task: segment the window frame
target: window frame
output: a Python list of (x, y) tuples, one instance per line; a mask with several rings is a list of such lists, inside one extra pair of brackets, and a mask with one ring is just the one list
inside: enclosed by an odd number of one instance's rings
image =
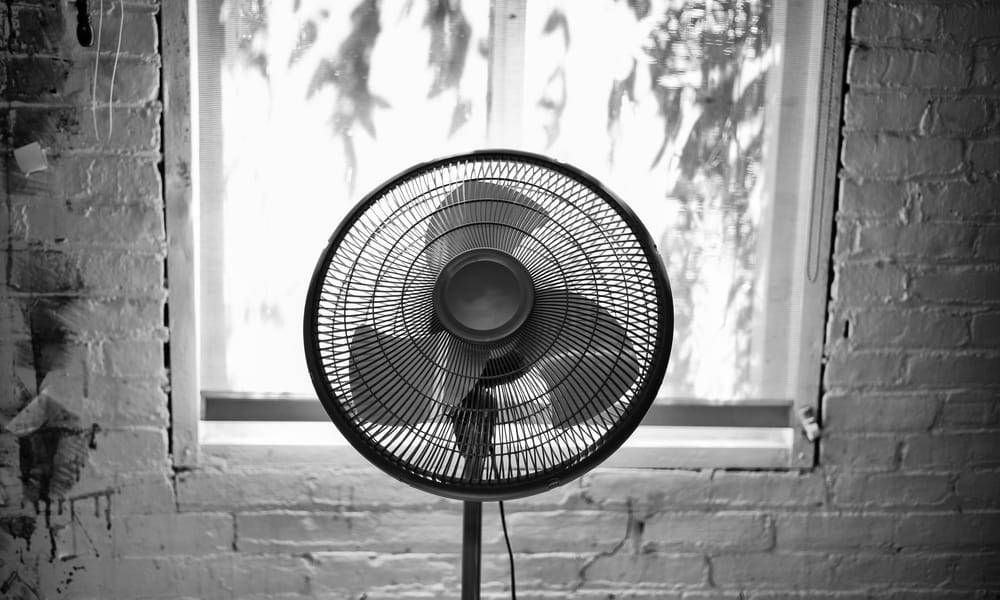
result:
[[(837, 0), (826, 3), (811, 3), (812, 27), (786, 28), (785, 36), (800, 36), (813, 30), (821, 32), (822, 44), (798, 44), (810, 49), (808, 60), (819, 67), (808, 71), (802, 134), (785, 131), (779, 143), (795, 143), (802, 149), (796, 156), (808, 171), (800, 171), (793, 193), (814, 198), (809, 210), (801, 211), (794, 227), (808, 227), (807, 253), (796, 258), (795, 272), (808, 271), (802, 282), (801, 309), (792, 330), (797, 330), (800, 347), (792, 405), (788, 409), (787, 447), (762, 449), (736, 443), (728, 447), (710, 442), (721, 439), (718, 428), (704, 427), (705, 440), (683, 438), (678, 445), (625, 446), (604, 465), (638, 467), (809, 469), (817, 463), (816, 443), (801, 435), (797, 414), (810, 407), (818, 414), (821, 391), (822, 359), (827, 310), (830, 249), (833, 223), (847, 25), (847, 0)], [(236, 454), (256, 460), (281, 460), (282, 448), (260, 445), (264, 437), (251, 444), (243, 434), (229, 435), (223, 427), (200, 427), (203, 401), (199, 385), (199, 270), (198, 249), (199, 129), (197, 0), (164, 3), (161, 9), (163, 116), (164, 194), (168, 239), (166, 269), (168, 296), (166, 319), (170, 334), (167, 352), (170, 382), (171, 452), (175, 468), (199, 467), (203, 454), (230, 456)], [(319, 452), (325, 461), (353, 463), (355, 451), (335, 440)], [(782, 60), (782, 78), (797, 76), (795, 61)], [(523, 11), (524, 0), (494, 0), (496, 5)], [(296, 454), (302, 452), (302, 445), (290, 445)]]

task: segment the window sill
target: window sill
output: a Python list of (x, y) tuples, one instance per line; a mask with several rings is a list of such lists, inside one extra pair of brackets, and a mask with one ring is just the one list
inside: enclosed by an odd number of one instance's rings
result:
[[(672, 468), (722, 468), (739, 469), (788, 468), (791, 464), (793, 432), (791, 427), (700, 427), (642, 426), (602, 465), (609, 467)], [(199, 429), (201, 449), (206, 459), (220, 459), (232, 464), (324, 464), (328, 466), (361, 466), (369, 464), (349, 444), (332, 423), (300, 421), (200, 421)]]

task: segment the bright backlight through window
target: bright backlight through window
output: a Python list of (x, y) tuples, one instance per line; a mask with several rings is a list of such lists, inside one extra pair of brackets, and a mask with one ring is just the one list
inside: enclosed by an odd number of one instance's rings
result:
[(531, 1), (513, 25), (491, 18), (491, 3), (394, 0), (269, 2), (260, 0), (202, 2), (199, 15), (201, 331), (201, 388), (208, 391), (312, 395), (302, 350), (301, 315), (311, 268), (338, 223), (366, 192), (408, 166), (440, 156), (503, 144), (548, 155), (590, 171), (633, 208), (649, 229), (665, 260), (675, 299), (676, 324), (674, 348), (661, 397), (731, 401), (791, 397), (797, 342), (793, 323), (801, 289), (795, 256), (802, 254), (808, 230), (797, 225), (808, 204), (795, 195), (775, 192), (782, 178), (798, 179), (795, 160), (779, 158), (779, 124), (782, 118), (782, 3), (769, 1)]

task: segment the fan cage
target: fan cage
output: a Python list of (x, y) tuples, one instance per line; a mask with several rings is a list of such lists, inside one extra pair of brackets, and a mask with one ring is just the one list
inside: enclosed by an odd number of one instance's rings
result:
[[(505, 150), (475, 152), (414, 166), (373, 191), (360, 202), (336, 230), (315, 269), (307, 299), (304, 327), (307, 360), (317, 393), (332, 421), (362, 455), (392, 476), (421, 489), (456, 499), (489, 500), (516, 498), (559, 485), (589, 470), (616, 450), (639, 424), (660, 386), (670, 350), (673, 323), (670, 290), (659, 254), (649, 235), (632, 211), (595, 179), (573, 167), (537, 155)], [(436, 278), (449, 260), (469, 250), (486, 247), (518, 258), (535, 283), (535, 304), (525, 325), (505, 340), (488, 344), (471, 343), (442, 332), (434, 317), (433, 291)], [(359, 377), (352, 382), (352, 360), (370, 360), (383, 366), (363, 384), (382, 395), (363, 407), (356, 400)], [(458, 439), (470, 428), (489, 427), (491, 439)]]

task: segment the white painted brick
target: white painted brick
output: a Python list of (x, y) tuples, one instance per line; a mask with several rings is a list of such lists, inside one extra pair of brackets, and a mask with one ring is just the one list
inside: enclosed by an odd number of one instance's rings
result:
[(94, 598), (122, 597), (131, 598), (180, 598), (222, 599), (254, 597), (268, 598), (286, 594), (302, 594), (308, 590), (313, 571), (306, 559), (281, 555), (241, 556), (231, 554), (200, 557), (144, 557), (115, 559), (111, 557), (103, 557), (90, 563), (92, 567), (72, 571), (72, 564), (57, 561), (40, 564), (41, 592), (47, 597)]
[(1000, 9), (987, 2), (973, 5), (954, 4), (947, 6), (943, 13), (943, 28), (947, 36), (956, 44), (968, 44), (990, 40), (995, 41), (1000, 37)]
[(969, 158), (972, 169), (982, 172), (993, 173), (1000, 172), (1000, 142), (992, 141), (977, 141), (972, 143), (969, 153)]
[[(698, 596), (691, 596), (692, 592), (687, 591), (683, 592), (659, 589), (647, 590), (638, 589), (632, 590), (623, 590), (619, 588), (596, 588), (594, 589), (582, 589), (569, 596), (574, 600), (607, 600), (609, 596), (617, 600), (684, 600)], [(535, 596), (530, 596), (531, 600), (548, 600), (561, 597), (538, 592)], [(494, 596), (488, 600), (507, 600), (509, 596)]]
[(851, 16), (851, 33), (854, 40), (867, 41), (899, 40), (908, 43), (938, 38), (942, 8), (938, 6), (922, 4), (863, 3), (853, 8)]
[(906, 178), (914, 176), (943, 175), (957, 173), (962, 166), (963, 146), (960, 140), (941, 138), (932, 139), (900, 137), (886, 134), (876, 135), (849, 133), (844, 136), (842, 158), (844, 167), (849, 173), (864, 177), (883, 178)]
[(373, 534), (373, 524), (366, 513), (321, 513), (297, 511), (244, 512), (236, 515), (236, 529), (239, 534), (236, 542), (238, 551), (250, 553), (335, 550), (342, 549), (367, 549), (365, 542), (370, 541)]
[(100, 410), (93, 410), (92, 414), (99, 415), (98, 421), (114, 426), (166, 427), (170, 421), (167, 409), (167, 397), (162, 386), (156, 382), (134, 381), (124, 382), (93, 374), (90, 379), (87, 405), (95, 408), (100, 406)]
[(866, 432), (925, 431), (930, 429), (935, 422), (941, 402), (937, 397), (930, 395), (909, 394), (889, 395), (855, 394), (830, 394), (823, 398), (823, 421), (824, 429), (831, 432)]
[(995, 132), (998, 125), (996, 99), (985, 96), (957, 96), (940, 98), (934, 103), (932, 117), (927, 124), (925, 133), (929, 135), (977, 137)]
[[(125, 20), (123, 24), (122, 49), (123, 53), (147, 56), (153, 56), (158, 53), (159, 45), (155, 3), (143, 2), (126, 5)], [(117, 46), (117, 33), (120, 19), (119, 4), (105, 3), (104, 29), (100, 46), (97, 45), (97, 28), (99, 20), (98, 5), (91, 6), (91, 18), (94, 31), (94, 45), (92, 49), (81, 49), (75, 38), (75, 12), (71, 10), (64, 10), (65, 28), (61, 46), (64, 50), (75, 55), (81, 55), (92, 63), (92, 52), (98, 49), (111, 60)], [(148, 7), (142, 4), (153, 4)]]
[(907, 274), (896, 265), (877, 263), (875, 264), (842, 264), (835, 267), (832, 295), (835, 300), (849, 304), (877, 304), (902, 298), (905, 292)]
[(859, 254), (857, 238), (859, 228), (862, 224), (856, 221), (840, 217), (835, 220), (833, 258), (837, 260), (848, 260)]
[[(72, 489), (70, 497), (78, 497), (89, 494), (111, 493), (110, 501), (113, 514), (120, 516), (130, 514), (165, 514), (176, 509), (176, 502), (171, 478), (172, 474), (166, 467), (158, 470), (127, 472), (113, 469), (109, 470), (86, 469), (80, 482)], [(102, 495), (100, 502), (103, 507), (105, 500)]]
[(896, 470), (900, 443), (898, 436), (872, 434), (852, 435), (826, 434), (820, 439), (820, 462), (833, 469), (841, 469), (856, 472), (882, 472)]
[(893, 308), (887, 309), (857, 311), (851, 319), (850, 338), (851, 345), (858, 348), (950, 348), (961, 347), (969, 342), (969, 321), (967, 316), (958, 311), (930, 310), (912, 310)]
[(995, 394), (987, 391), (981, 392), (962, 392), (949, 394), (943, 406), (938, 426), (944, 429), (953, 430), (991, 428), (1000, 428), (1000, 403), (997, 403)]
[(43, 384), (47, 393), (76, 414), (86, 423), (96, 423), (111, 429), (135, 426), (150, 428), (166, 428), (169, 423), (166, 394), (158, 381), (123, 381), (90, 372), (85, 373), (63, 368), (47, 374)]
[[(270, 511), (237, 514), (238, 550), (249, 553), (354, 550), (378, 552), (405, 553), (413, 552), (422, 553), (451, 551), (462, 534), (462, 515), (460, 511), (446, 512), (337, 512)], [(489, 547), (489, 537), (484, 533), (484, 543)]]
[(610, 556), (599, 556), (586, 569), (587, 581), (595, 583), (599, 585), (603, 583), (610, 587), (655, 586), (701, 586), (707, 584), (708, 564), (706, 558), (699, 554), (677, 554), (643, 553), (636, 556), (620, 552)]
[(377, 555), (349, 552), (317, 553), (311, 556), (315, 563), (315, 571), (310, 580), (313, 590), (320, 594), (334, 594), (334, 597), (353, 598), (364, 597), (364, 591), (391, 586), (411, 586), (415, 585), (432, 586), (429, 591), (443, 591), (444, 586), (455, 586), (459, 577), (460, 555), (423, 555), (419, 554), (389, 555)]
[(852, 87), (882, 87), (933, 88), (960, 89), (969, 85), (973, 61), (971, 54), (939, 50), (923, 50), (877, 47), (854, 47), (849, 52), (847, 81)]
[(21, 52), (50, 54), (58, 50), (62, 39), (72, 37), (75, 45), (75, 34), (68, 32), (68, 28), (61, 14), (62, 6), (58, 4), (35, 3), (28, 6), (17, 6), (10, 16), (12, 28), (5, 37), (5, 42), (9, 40), (9, 50), (16, 52)]
[(927, 513), (907, 513), (899, 517), (895, 534), (895, 544), (907, 550), (920, 549), (939, 550), (975, 550), (1000, 547), (1000, 512), (977, 512), (957, 514)]
[(229, 552), (233, 549), (234, 533), (234, 517), (229, 514), (176, 513), (157, 515), (134, 515), (113, 519), (112, 528), (117, 555), (124, 556), (197, 555)]
[(776, 535), (776, 551), (829, 549), (849, 551), (862, 548), (890, 548), (892, 544), (895, 522), (894, 516), (888, 514), (824, 513), (789, 513), (778, 516), (775, 521)]
[(128, 471), (144, 471), (166, 466), (167, 457), (167, 442), (166, 431), (162, 429), (148, 429), (131, 428), (120, 430), (101, 429), (95, 436), (96, 449), (91, 453), (90, 463), (99, 470)]
[[(540, 553), (538, 554), (519, 554), (515, 556), (516, 583), (519, 597), (526, 591), (538, 587), (561, 589), (576, 587), (581, 583), (580, 574), (592, 557), (585, 554)], [(504, 591), (509, 599), (510, 567), (506, 551), (502, 553), (485, 553), (482, 558), (482, 580), (484, 589), (492, 587)]]
[(973, 184), (965, 182), (931, 183), (920, 187), (920, 208), (925, 218), (940, 220), (979, 220), (996, 218), (1000, 213), (1000, 185), (986, 180), (980, 180)]
[(637, 513), (673, 508), (681, 506), (703, 505), (707, 502), (710, 479), (709, 473), (705, 472), (673, 470), (621, 469), (606, 469), (593, 472), (584, 477), (583, 484), (586, 497), (602, 508), (614, 508), (623, 509), (630, 504)]
[(979, 237), (976, 243), (976, 257), (988, 260), (995, 262), (1000, 261), (1000, 226), (990, 225), (983, 225), (980, 229)]
[(987, 468), (1000, 467), (1000, 432), (987, 433), (943, 433), (935, 435), (918, 435), (906, 437), (904, 447), (902, 464), (905, 469), (920, 470), (941, 470), (971, 468)]
[(975, 46), (975, 60), (973, 64), (973, 84), (982, 87), (995, 90), (1000, 86), (1000, 53), (996, 52), (994, 46), (990, 45)]
[(925, 272), (914, 276), (911, 287), (912, 292), (919, 298), (932, 302), (941, 301), (952, 301), (970, 303), (987, 301), (1000, 302), (1000, 271), (978, 268), (946, 269)]
[[(283, 594), (305, 594), (310, 588), (310, 582), (314, 570), (305, 558), (285, 555), (238, 555), (230, 554), (201, 559), (195, 558), (186, 558), (179, 562), (177, 571), (179, 579), (171, 593), (175, 596), (179, 593), (196, 598), (242, 598), (249, 597), (268, 598)], [(142, 594), (142, 590), (136, 590), (135, 595)]]
[(844, 117), (846, 129), (853, 130), (896, 132), (903, 133), (917, 133), (921, 128), (921, 123), (932, 113), (933, 101), (928, 95), (901, 92), (895, 93), (891, 92), (871, 93), (869, 89), (862, 92), (850, 92), (845, 95)]
[[(135, 58), (127, 56), (119, 58), (118, 69), (112, 86), (111, 69), (98, 69), (96, 96), (102, 108), (98, 110), (99, 119), (104, 119), (105, 123), (98, 126), (106, 133), (107, 110), (106, 105), (112, 92), (114, 104), (142, 104), (155, 101), (160, 91), (160, 68), (158, 62), (143, 58)], [(92, 69), (76, 69), (70, 72), (58, 98), (63, 101), (69, 101), (81, 104), (89, 104), (93, 88), (93, 73)]]
[(323, 470), (310, 474), (310, 486), (314, 500), (317, 505), (350, 510), (361, 508), (388, 508), (405, 506), (416, 507), (445, 506), (454, 505), (454, 501), (450, 501), (416, 489), (401, 482), (372, 467), (364, 470)]
[(886, 225), (876, 224), (860, 226), (858, 234), (858, 251), (863, 256), (878, 257), (888, 255), (899, 257), (916, 256), (922, 261), (947, 258), (967, 258), (973, 256), (978, 229), (970, 224), (923, 224), (912, 223), (904, 225)]
[[(623, 540), (627, 531), (628, 515), (618, 511), (610, 512), (600, 511), (575, 510), (571, 511), (552, 511), (515, 513), (507, 516), (508, 529), (511, 534), (511, 545), (515, 552), (606, 552), (611, 550)], [(499, 551), (503, 544), (502, 534), (498, 527), (493, 535), (484, 534), (483, 545)]]
[[(99, 4), (90, 7), (95, 46), (91, 49), (81, 48), (76, 37), (76, 11), (57, 3), (28, 3), (28, 6), (19, 6), (12, 16), (13, 32), (10, 49), (15, 52), (57, 54), (62, 57), (78, 59), (82, 64), (93, 64), (92, 50), (97, 48), (98, 25), (100, 21)], [(136, 54), (147, 56), (155, 56), (158, 50), (158, 36), (155, 14), (158, 2), (147, 0), (127, 3), (121, 44), (122, 53), (127, 55)], [(110, 62), (117, 47), (120, 4), (105, 3), (104, 25), (100, 48)]]
[(22, 101), (45, 100), (51, 101), (59, 98), (59, 90), (69, 75), (72, 65), (70, 60), (48, 57), (26, 56), (28, 57), (5, 57), (4, 79), (0, 81), (0, 91), (5, 99)]
[(12, 197), (28, 199), (32, 198), (60, 202), (69, 201), (82, 204), (144, 204), (162, 208), (161, 187), (162, 183), (155, 158), (124, 155), (118, 156), (100, 156), (56, 155), (49, 158), (50, 168), (43, 172), (32, 174), (30, 179), (16, 173), (11, 179)]
[[(7, 63), (8, 86), (6, 95), (9, 99), (30, 102), (90, 105), (93, 89), (93, 67), (85, 69), (76, 68), (73, 61), (63, 58), (28, 56), (10, 58)], [(160, 78), (159, 65), (155, 62), (126, 56), (120, 59), (114, 81), (114, 103), (137, 104), (151, 102), (157, 99)], [(100, 107), (101, 118), (105, 120), (102, 130), (106, 133), (106, 106), (111, 88), (112, 68), (103, 68), (98, 71), (96, 93)]]
[(64, 250), (18, 251), (13, 253), (9, 278), (10, 286), (18, 291), (38, 293), (72, 293), (89, 292), (95, 295), (118, 295), (159, 294), (163, 285), (163, 256), (156, 254), (147, 254), (117, 250), (68, 249)]
[(75, 336), (87, 339), (133, 337), (139, 332), (160, 332), (163, 325), (164, 298), (137, 298), (112, 297), (79, 299), (60, 313), (60, 318)]
[[(868, 592), (852, 591), (813, 591), (786, 589), (772, 589), (762, 588), (753, 590), (752, 597), (756, 600), (784, 600), (788, 599), (831, 600), (868, 600), (872, 597)], [(713, 596), (712, 591), (704, 594), (704, 598), (715, 600), (722, 598), (739, 600), (739, 592), (733, 591), (728, 594)], [(907, 597), (885, 596), (897, 600), (910, 599)], [(749, 597), (744, 592), (744, 598)], [(692, 596), (696, 599), (701, 596)]]
[(958, 555), (954, 557), (955, 564), (954, 581), (959, 587), (971, 589), (996, 589), (1000, 584), (1000, 569), (995, 568), (1000, 562), (1000, 553), (978, 553), (976, 554)]
[(592, 508), (592, 502), (585, 496), (584, 483), (580, 477), (558, 487), (525, 497), (505, 502), (505, 510), (509, 512), (515, 512), (523, 510), (548, 510), (586, 508)]
[(113, 129), (108, 140), (107, 119), (98, 119), (99, 134), (94, 128), (92, 114), (88, 108), (16, 108), (12, 132), (13, 142), (16, 147), (36, 140), (50, 152), (80, 150), (142, 152), (154, 153), (159, 151), (160, 143), (159, 117), (161, 109), (157, 103), (142, 107), (134, 108), (113, 107)]
[(948, 581), (951, 571), (951, 558), (946, 555), (867, 554), (859, 553), (852, 553), (839, 557), (834, 569), (833, 578), (836, 587), (853, 588), (872, 585), (883, 585), (936, 587)]
[(824, 384), (830, 388), (853, 387), (876, 385), (889, 386), (900, 379), (903, 373), (904, 357), (895, 352), (856, 351), (848, 353), (839, 353), (829, 358), (824, 376)]
[(713, 581), (719, 586), (726, 588), (744, 589), (772, 585), (783, 587), (801, 587), (811, 589), (821, 589), (830, 584), (835, 562), (834, 558), (825, 553), (751, 553), (710, 557)]
[(825, 488), (822, 476), (817, 472), (802, 473), (796, 472), (763, 472), (717, 471), (712, 475), (710, 504), (725, 507), (769, 506), (780, 507), (805, 507), (821, 505), (825, 497)]
[(663, 513), (646, 520), (643, 532), (644, 547), (673, 551), (736, 550), (744, 551), (769, 549), (773, 544), (772, 524), (767, 516), (759, 513), (722, 511), (724, 512), (697, 512)]
[(904, 382), (912, 386), (947, 387), (977, 385), (993, 385), (1000, 384), (1000, 370), (996, 369), (997, 360), (994, 356), (979, 354), (920, 354), (908, 358)]
[(159, 207), (141, 204), (109, 205), (70, 204), (65, 202), (49, 202), (30, 199), (24, 202), (12, 202), (12, 210), (15, 217), (12, 225), (11, 238), (17, 241), (34, 242), (49, 242), (106, 245), (127, 245), (148, 250), (160, 248), (165, 242), (163, 211)]
[(164, 339), (107, 340), (94, 344), (92, 348), (92, 357), (94, 364), (94, 369), (98, 374), (119, 378), (139, 378), (165, 377), (164, 346)]
[(219, 470), (205, 468), (178, 474), (176, 481), (178, 501), (181, 510), (236, 510), (248, 508), (285, 507), (299, 507), (311, 505), (311, 497), (307, 481), (309, 474), (298, 470), (237, 469)]
[(962, 506), (967, 509), (1000, 508), (1000, 471), (993, 470), (989, 471), (967, 471), (959, 474), (956, 484), (956, 495), (961, 498)]
[(884, 474), (840, 475), (834, 479), (832, 489), (832, 501), (834, 505), (846, 507), (926, 507), (940, 506), (945, 507), (954, 505), (950, 477), (945, 474), (907, 474), (885, 473)]

